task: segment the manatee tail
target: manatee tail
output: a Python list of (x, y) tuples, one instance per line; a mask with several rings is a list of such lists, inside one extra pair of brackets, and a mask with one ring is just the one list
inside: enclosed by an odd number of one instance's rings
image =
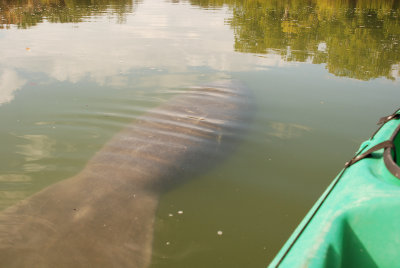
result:
[(117, 185), (111, 186), (96, 182), (95, 178), (82, 173), (74, 177), (66, 180), (49, 187), (17, 205), (6, 210), (0, 215), (0, 267), (146, 267), (150, 264), (153, 232), (153, 226), (158, 200), (158, 195), (145, 190), (125, 185)]

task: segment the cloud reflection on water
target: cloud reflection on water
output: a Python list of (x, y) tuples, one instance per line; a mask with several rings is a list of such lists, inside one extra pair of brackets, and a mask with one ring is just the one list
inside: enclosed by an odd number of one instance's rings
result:
[(24, 144), (17, 145), (17, 154), (24, 156), (26, 162), (23, 169), (28, 172), (35, 172), (43, 170), (48, 166), (40, 164), (40, 160), (51, 157), (52, 152), (54, 149), (55, 141), (51, 139), (45, 135), (24, 135), (20, 137), (24, 140)]
[(2, 104), (11, 102), (14, 98), (15, 94), (15, 90), (16, 91), (20, 89), (26, 84), (26, 80), (20, 77), (17, 73), (17, 72), (12, 69), (7, 68), (1, 73), (0, 78), (0, 105)]
[[(25, 73), (32, 74), (41, 73), (57, 81), (75, 83), (87, 79), (100, 85), (113, 87), (128, 86), (138, 80), (132, 80), (131, 73), (135, 70), (159, 70), (163, 76), (174, 75), (187, 75), (194, 68), (205, 68), (214, 72), (228, 72), (245, 71), (268, 66), (283, 66), (287, 64), (277, 55), (262, 57), (234, 52), (232, 47), (234, 42), (232, 31), (225, 23), (227, 9), (210, 12), (205, 10), (191, 9), (184, 5), (173, 5), (156, 1), (146, 1), (141, 5), (140, 12), (127, 16), (126, 24), (110, 24), (107, 18), (96, 18), (96, 23), (88, 22), (82, 22), (74, 28), (72, 24), (54, 24), (45, 22), (33, 28), (23, 31), (14, 29), (8, 30), (4, 33), (4, 42), (0, 42), (0, 68), (14, 69), (20, 74)], [(19, 82), (18, 89), (23, 86)], [(212, 27), (213, 31), (205, 30)], [(26, 51), (27, 46), (30, 50)]]

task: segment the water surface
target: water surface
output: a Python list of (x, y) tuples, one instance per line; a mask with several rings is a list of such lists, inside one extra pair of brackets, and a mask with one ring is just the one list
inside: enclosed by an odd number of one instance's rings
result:
[(189, 87), (223, 79), (236, 79), (246, 84), (254, 98), (254, 116), (250, 126), (233, 154), (213, 168), (162, 195), (156, 218), (151, 267), (265, 267), (273, 257), (308, 210), (364, 139), (371, 135), (379, 117), (390, 113), (399, 106), (400, 88), (400, 10), (398, 1), (321, 1), (317, 0), (265, 1), (218, 0), (214, 1), (163, 1), (152, 0), (134, 1), (17, 1), (5, 0), (0, 3), (1, 28), (0, 33), (0, 209), (6, 208), (53, 183), (67, 178), (79, 172), (93, 155), (118, 131), (150, 109), (160, 105)]

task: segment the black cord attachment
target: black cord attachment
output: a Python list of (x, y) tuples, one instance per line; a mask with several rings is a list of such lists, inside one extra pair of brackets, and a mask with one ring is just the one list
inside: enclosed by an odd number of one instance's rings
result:
[(392, 140), (388, 140), (374, 146), (365, 152), (356, 156), (350, 160), (351, 161), (346, 162), (345, 167), (347, 168), (359, 161), (370, 156), (371, 156), (372, 153), (381, 149), (392, 148), (394, 148), (394, 144)]
[(393, 119), (397, 119), (400, 118), (400, 114), (397, 113), (399, 111), (396, 111), (397, 112), (388, 116), (387, 116), (380, 118), (380, 119), (377, 124), (378, 125), (382, 125)]

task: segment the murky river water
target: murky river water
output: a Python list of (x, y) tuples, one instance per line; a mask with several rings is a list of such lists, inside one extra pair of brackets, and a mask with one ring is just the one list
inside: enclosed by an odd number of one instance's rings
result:
[(400, 106), (400, 10), (398, 1), (337, 1), (301, 0), (279, 1), (270, 0), (238, 1), (234, 0), (198, 1), (123, 0), (85, 1), (77, 0), (21, 1), (5, 0), (0, 3), (0, 157), (0, 209), (8, 208), (48, 186), (78, 173), (98, 150), (127, 124), (188, 88), (219, 80), (231, 79), (245, 83), (252, 97), (253, 115), (233, 153), (192, 179), (173, 188), (161, 196), (155, 219), (151, 267), (266, 267), (308, 210), (362, 142), (371, 135), (379, 117), (390, 113)]

